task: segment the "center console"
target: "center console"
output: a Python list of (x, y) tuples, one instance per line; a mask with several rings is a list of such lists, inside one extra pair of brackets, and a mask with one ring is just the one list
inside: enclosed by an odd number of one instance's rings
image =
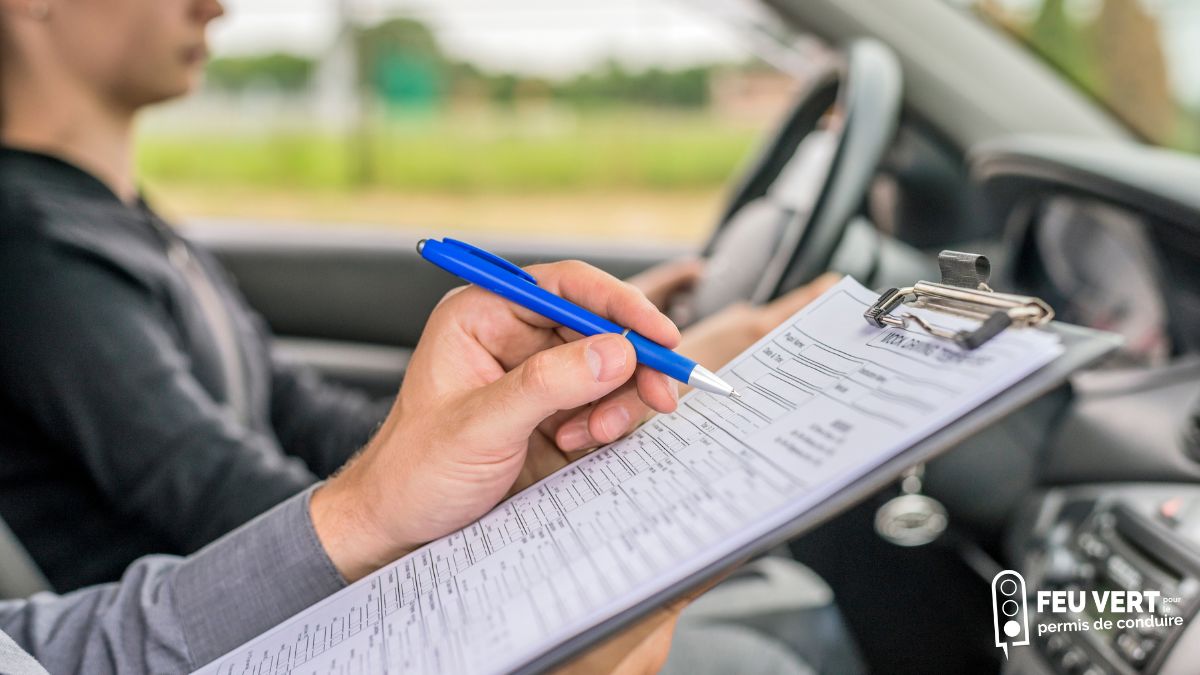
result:
[[(1022, 561), (1019, 570), (1026, 579), (1031, 644), (1013, 648), (1004, 674), (1114, 675), (1200, 673), (1200, 622), (1193, 628), (1193, 618), (1200, 607), (1200, 487), (1193, 485), (1107, 485), (1050, 490), (1025, 514), (1010, 543), (1010, 559)], [(1136, 612), (1099, 611), (1092, 592), (1103, 594), (1107, 591), (1159, 592), (1153, 613), (1149, 611), (1148, 601)], [(1038, 610), (1037, 591), (1070, 591), (1072, 598), (1087, 594), (1082, 607)], [(1064, 630), (1045, 630), (1051, 623)]]

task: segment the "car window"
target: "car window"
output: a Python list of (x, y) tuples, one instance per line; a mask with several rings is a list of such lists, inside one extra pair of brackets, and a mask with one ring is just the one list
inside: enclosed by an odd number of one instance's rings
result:
[(740, 31), (719, 16), (680, 4), (653, 0), (513, 0), (502, 3), (479, 0), (362, 2), (315, 0), (227, 0), (228, 14), (214, 28), (211, 65), (200, 93), (152, 112), (141, 126), (139, 161), (146, 187), (156, 205), (179, 219), (236, 219), (238, 223), (315, 223), (407, 227), (427, 231), (698, 243), (711, 231), (737, 169), (789, 106), (798, 87), (796, 77), (752, 53)]
[(1190, 0), (947, 0), (970, 10), (981, 18), (1005, 30), (1090, 95), (1141, 136), (1155, 144), (1195, 152), (1200, 151), (1200, 4)]

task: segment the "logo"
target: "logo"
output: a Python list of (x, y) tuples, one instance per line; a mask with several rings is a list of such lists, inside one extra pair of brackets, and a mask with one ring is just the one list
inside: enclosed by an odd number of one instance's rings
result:
[(1009, 657), (1009, 646), (1025, 646), (1030, 644), (1025, 580), (1020, 573), (1012, 570), (1003, 570), (993, 577), (991, 587), (992, 605), (994, 624), (995, 645), (1004, 651), (1006, 661)]
[[(1164, 596), (1160, 590), (1074, 590), (1057, 589), (1036, 591), (1036, 630), (1039, 638), (1048, 634), (1095, 631), (1110, 634), (1114, 631), (1141, 631), (1183, 626), (1183, 620), (1179, 607), (1184, 598)], [(995, 643), (1009, 659), (1009, 646), (1026, 646), (1030, 644), (1030, 621), (1028, 613), (1026, 584), (1021, 574), (1013, 570), (1002, 570), (992, 579), (991, 592)]]

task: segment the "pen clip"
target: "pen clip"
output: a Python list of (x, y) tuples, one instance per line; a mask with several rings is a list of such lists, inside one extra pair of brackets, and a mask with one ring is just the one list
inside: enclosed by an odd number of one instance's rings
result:
[(522, 268), (490, 252), (471, 245), (462, 241), (448, 237), (443, 237), (443, 243), (450, 245), (454, 245), (497, 266), (534, 285), (537, 285), (537, 280)]

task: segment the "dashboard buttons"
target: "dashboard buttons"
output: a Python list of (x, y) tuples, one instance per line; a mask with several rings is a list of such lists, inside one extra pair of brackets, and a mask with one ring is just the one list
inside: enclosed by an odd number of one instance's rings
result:
[[(1161, 558), (1144, 555), (1144, 551), (1168, 550), (1164, 542), (1180, 540), (1182, 528), (1194, 522), (1196, 541), (1200, 543), (1200, 490), (1195, 496), (1177, 500), (1172, 493), (1164, 493), (1144, 504), (1140, 511), (1123, 504), (1096, 505), (1090, 512), (1067, 511), (1075, 502), (1064, 502), (1058, 521), (1049, 526), (1040, 550), (1026, 558), (1041, 590), (1061, 592), (1072, 598), (1084, 597), (1088, 607), (1038, 616), (1039, 620), (1111, 620), (1111, 624), (1101, 629), (1038, 636), (1034, 640), (1038, 651), (1055, 675), (1109, 675), (1139, 671), (1164, 656), (1163, 652), (1175, 651), (1175, 639), (1182, 631), (1170, 619), (1192, 614), (1200, 593), (1200, 575), (1195, 570), (1200, 556), (1189, 556), (1190, 566), (1165, 555)], [(1132, 590), (1143, 595), (1140, 604), (1122, 604), (1120, 609), (1102, 605), (1091, 594)], [(1002, 626), (1003, 618), (1000, 589), (993, 586), (993, 600)], [(1146, 593), (1154, 593), (1153, 610), (1145, 602)], [(1174, 532), (1166, 528), (1175, 522)], [(1072, 528), (1063, 534), (1064, 525)]]
[(1064, 635), (1056, 634), (1050, 637), (1046, 644), (1046, 652), (1052, 656), (1056, 656), (1065, 651), (1070, 645), (1070, 640)]
[(1077, 648), (1072, 648), (1065, 652), (1059, 659), (1059, 664), (1061, 671), (1070, 675), (1079, 675), (1089, 665), (1087, 659), (1086, 654)]
[(1089, 532), (1085, 532), (1078, 537), (1078, 545), (1080, 550), (1086, 555), (1091, 558), (1099, 560), (1105, 559), (1109, 556), (1110, 552), (1109, 546), (1093, 534)]
[(1142, 640), (1138, 638), (1135, 634), (1128, 632), (1121, 632), (1114, 641), (1117, 650), (1126, 661), (1136, 668), (1138, 668), (1144, 664), (1149, 656), (1149, 652), (1145, 647)]
[(1158, 509), (1158, 514), (1161, 519), (1170, 526), (1176, 526), (1179, 522), (1179, 517), (1184, 504), (1182, 497), (1172, 497), (1160, 503)]
[(1115, 555), (1108, 558), (1106, 568), (1107, 576), (1123, 588), (1134, 590), (1140, 590), (1143, 585), (1143, 576), (1136, 568), (1123, 558)]

